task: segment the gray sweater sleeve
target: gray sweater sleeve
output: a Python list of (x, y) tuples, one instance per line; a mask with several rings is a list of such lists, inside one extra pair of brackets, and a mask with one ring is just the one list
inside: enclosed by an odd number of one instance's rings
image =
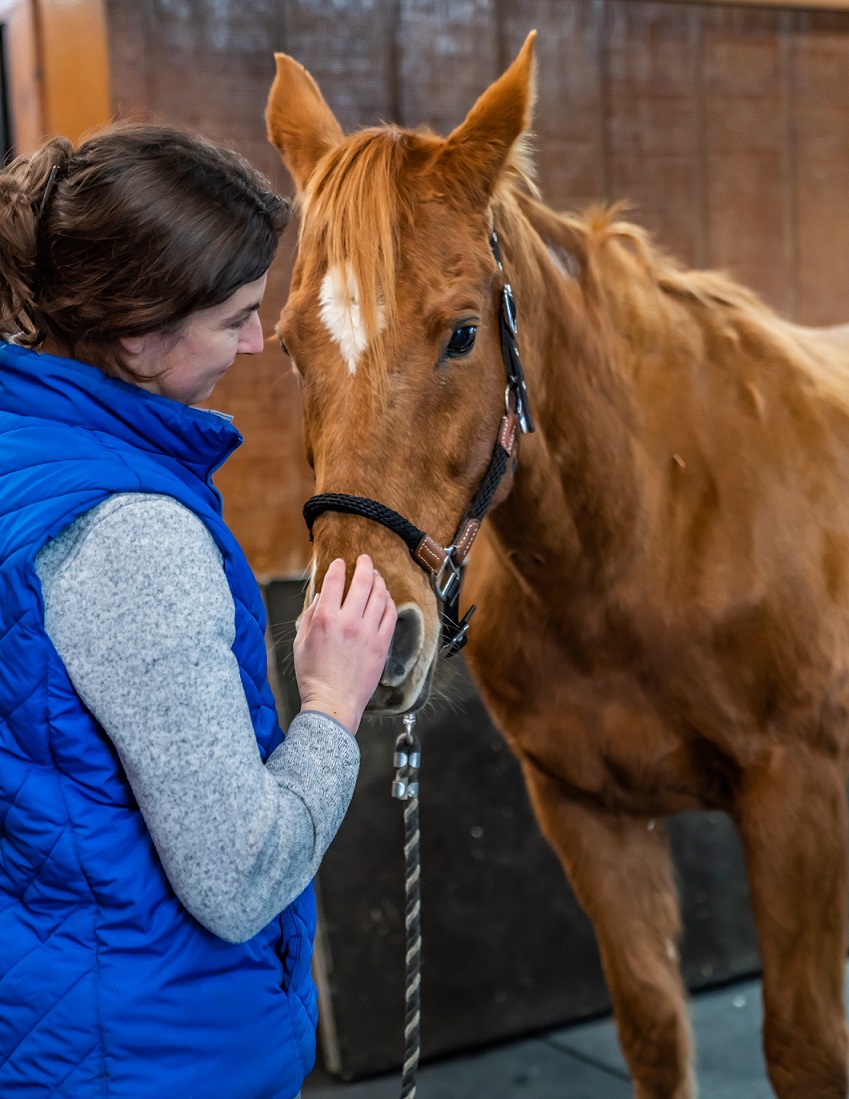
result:
[(355, 739), (331, 718), (317, 713), (300, 714), (292, 723), (286, 739), (262, 765), (232, 645), (235, 636), (234, 605), (216, 544), (197, 516), (169, 497), (120, 493), (83, 516), (40, 552), (36, 565), (44, 596), (46, 629), (80, 697), (102, 725), (116, 747), (169, 880), (182, 903), (204, 926), (223, 939), (242, 942), (258, 932), (309, 884), (349, 805), (360, 758)]

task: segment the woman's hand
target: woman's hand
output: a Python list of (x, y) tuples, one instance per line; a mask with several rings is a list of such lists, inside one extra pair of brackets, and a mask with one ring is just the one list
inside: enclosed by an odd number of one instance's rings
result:
[(347, 596), (343, 599), (346, 575), (345, 562), (341, 559), (334, 560), (327, 569), (321, 591), (299, 619), (294, 646), (294, 664), (303, 710), (318, 710), (334, 718), (355, 735), (367, 703), (377, 686), (388, 654), (397, 618), (396, 608), (383, 579), (374, 568), (370, 558), (362, 554), (358, 559)]

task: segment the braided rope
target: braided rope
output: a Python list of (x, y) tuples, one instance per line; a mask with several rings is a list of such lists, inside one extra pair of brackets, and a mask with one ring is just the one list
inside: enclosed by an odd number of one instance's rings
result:
[(391, 530), (404, 540), (412, 553), (426, 535), (399, 513), (369, 498), (355, 496), (339, 493), (325, 493), (311, 497), (304, 505), (303, 512), (311, 537), (313, 524), (322, 513), (331, 510), (360, 516), (377, 522)]
[(401, 1099), (414, 1099), (416, 1092), (416, 1074), (420, 1057), (420, 1020), (421, 951), (420, 896), (421, 873), (420, 866), (420, 840), (418, 798), (414, 797), (406, 801), (404, 811), (406, 869), (405, 874), (405, 914), (406, 968), (404, 1035), (404, 1057), (402, 1075)]
[(421, 903), (420, 835), (418, 797), (419, 788), (418, 775), (421, 753), (420, 743), (414, 732), (416, 721), (416, 712), (408, 712), (403, 719), (404, 730), (396, 739), (394, 761), (396, 770), (392, 788), (392, 796), (404, 802), (405, 906), (405, 944), (406, 950), (405, 977), (404, 1055), (403, 1059), (401, 1099), (414, 1099), (416, 1092), (416, 1077), (420, 1056), (420, 1021), (421, 948), (422, 942), (420, 917)]
[(468, 514), (472, 518), (482, 521), (488, 511), (493, 498), (501, 483), (511, 456), (501, 445), (497, 445), (483, 480), (471, 503)]

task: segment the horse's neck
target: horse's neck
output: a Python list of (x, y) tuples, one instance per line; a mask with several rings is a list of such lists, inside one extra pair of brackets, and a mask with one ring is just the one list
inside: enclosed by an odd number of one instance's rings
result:
[(612, 367), (613, 336), (599, 317), (587, 317), (576, 259), (557, 240), (545, 240), (514, 205), (497, 217), (504, 246), (506, 272), (515, 292), (519, 314), (519, 340), (537, 432), (521, 439), (518, 474), (510, 495), (493, 515), (492, 531), (510, 553), (561, 562), (568, 574), (583, 583), (600, 580), (634, 544), (642, 506), (635, 463), (634, 431), (631, 392)]

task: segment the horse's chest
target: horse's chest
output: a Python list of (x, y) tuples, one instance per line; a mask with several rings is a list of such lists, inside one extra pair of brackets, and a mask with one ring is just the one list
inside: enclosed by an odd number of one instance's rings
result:
[(470, 641), (469, 663), (485, 704), (514, 749), (563, 781), (564, 785), (617, 809), (652, 813), (725, 803), (735, 770), (728, 754), (699, 731), (716, 724), (722, 708), (707, 689), (691, 697), (688, 666), (694, 662), (667, 638), (646, 657), (646, 639), (625, 622), (619, 625), (603, 613), (568, 630), (553, 612), (540, 608), (536, 616), (527, 605), (499, 614), (493, 612), (494, 600), (484, 603)]

